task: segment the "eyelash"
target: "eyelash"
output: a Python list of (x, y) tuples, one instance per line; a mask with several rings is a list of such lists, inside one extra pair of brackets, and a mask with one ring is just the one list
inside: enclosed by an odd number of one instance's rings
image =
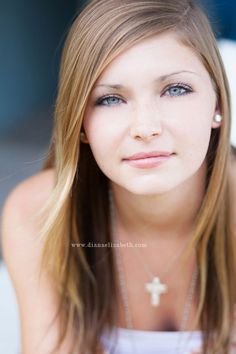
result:
[[(183, 83), (178, 83), (176, 84), (172, 84), (166, 87), (161, 95), (161, 96), (169, 90), (173, 88), (178, 88), (186, 90), (186, 91), (180, 94), (171, 96), (172, 95), (166, 95), (172, 98), (177, 97), (183, 96), (193, 92), (192, 88), (188, 85)], [(123, 100), (122, 98), (116, 95), (110, 94), (108, 95), (104, 95), (96, 100), (95, 105), (99, 106), (114, 106), (111, 104), (104, 104), (103, 102), (108, 99), (110, 98), (114, 98), (119, 100)], [(113, 104), (116, 105), (118, 104)]]

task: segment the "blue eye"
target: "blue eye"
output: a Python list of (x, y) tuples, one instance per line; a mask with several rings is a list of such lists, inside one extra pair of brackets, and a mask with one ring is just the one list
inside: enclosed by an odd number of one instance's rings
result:
[(182, 84), (177, 84), (172, 86), (171, 86), (165, 90), (164, 94), (171, 97), (180, 96), (187, 94), (192, 92), (192, 90), (189, 86)]
[(105, 96), (100, 98), (96, 101), (96, 105), (98, 105), (111, 106), (119, 104), (123, 102), (119, 97), (113, 96)]

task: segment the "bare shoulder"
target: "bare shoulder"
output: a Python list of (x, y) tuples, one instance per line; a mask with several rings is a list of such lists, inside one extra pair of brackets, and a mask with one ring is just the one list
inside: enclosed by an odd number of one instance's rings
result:
[[(21, 229), (26, 237), (28, 231), (36, 234), (37, 228), (38, 226), (32, 221), (34, 214), (36, 214), (44, 204), (52, 191), (54, 182), (54, 170), (52, 169), (41, 171), (16, 185), (9, 194), (4, 204), (2, 214), (2, 232), (3, 254), (7, 258), (8, 254), (7, 253), (8, 246), (12, 247), (11, 242), (15, 243), (21, 236)], [(23, 242), (22, 238), (20, 242)]]
[(20, 214), (22, 215), (36, 211), (36, 209), (43, 205), (43, 204), (49, 196), (53, 188), (54, 182), (54, 169), (49, 169), (47, 170), (41, 171), (34, 175), (21, 182), (16, 186), (12, 190), (9, 194), (5, 202), (4, 206), (3, 211), (8, 210), (12, 211), (19, 209)]
[[(54, 173), (53, 169), (48, 169), (50, 170), (41, 171), (16, 185), (9, 194), (3, 206), (1, 227), (2, 235), (2, 244), (4, 260), (11, 270), (11, 266), (15, 266), (12, 255), (16, 252), (14, 259), (17, 262), (21, 256), (28, 252), (26, 245), (33, 245), (36, 240), (40, 225), (39, 224), (34, 217), (44, 204), (52, 191), (54, 182)], [(38, 253), (41, 251), (38, 243), (37, 248)]]
[(15, 290), (20, 314), (21, 338), (22, 352), (26, 354), (31, 353), (39, 354), (49, 352), (55, 342), (58, 333), (58, 329), (57, 325), (52, 326), (50, 331), (49, 326), (57, 309), (58, 300), (57, 295), (46, 272), (41, 273), (41, 257), (43, 246), (43, 242), (38, 236), (41, 225), (34, 216), (43, 206), (49, 197), (54, 185), (54, 170), (50, 169), (38, 173), (30, 177), (19, 184), (10, 192), (3, 206), (1, 229), (2, 233), (2, 239), (3, 257)]

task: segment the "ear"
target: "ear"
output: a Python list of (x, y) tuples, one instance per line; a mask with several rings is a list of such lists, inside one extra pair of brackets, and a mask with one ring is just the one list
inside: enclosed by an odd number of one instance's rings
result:
[(214, 114), (212, 121), (212, 129), (216, 129), (220, 127), (221, 126), (223, 121), (223, 117), (219, 108), (217, 107)]
[(90, 143), (89, 142), (85, 132), (83, 131), (81, 131), (80, 134), (80, 142), (86, 144)]

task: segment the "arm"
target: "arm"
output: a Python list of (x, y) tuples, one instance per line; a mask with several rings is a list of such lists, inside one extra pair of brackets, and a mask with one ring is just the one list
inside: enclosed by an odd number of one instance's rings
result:
[[(48, 330), (48, 327), (57, 309), (58, 299), (46, 273), (43, 271), (39, 282), (39, 267), (43, 243), (38, 240), (37, 237), (40, 226), (34, 218), (34, 214), (39, 210), (49, 195), (53, 185), (53, 170), (48, 170), (31, 177), (19, 185), (11, 192), (6, 201), (3, 209), (2, 218), (2, 236), (3, 256), (11, 278), (16, 294), (20, 316), (21, 342), (21, 352), (24, 354), (48, 354), (54, 347), (58, 339), (59, 327), (59, 323), (55, 322)], [(72, 343), (72, 338), (66, 338), (63, 348), (56, 352), (59, 354), (71, 354), (70, 347)]]

